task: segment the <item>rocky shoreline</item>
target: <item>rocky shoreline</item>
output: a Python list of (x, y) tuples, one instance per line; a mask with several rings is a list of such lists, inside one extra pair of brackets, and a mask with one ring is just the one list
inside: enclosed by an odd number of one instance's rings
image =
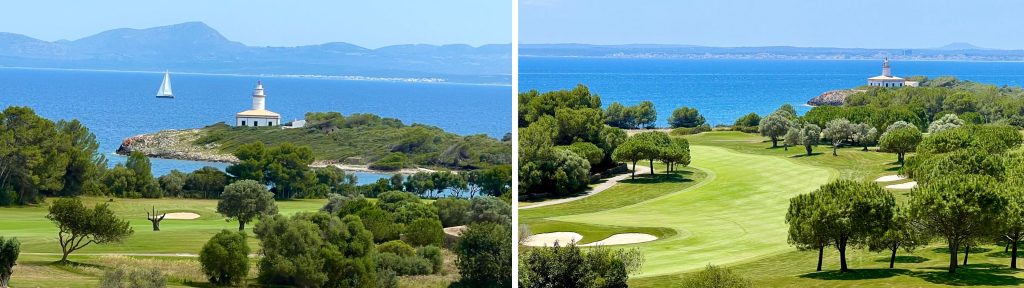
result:
[(825, 105), (836, 106), (842, 106), (845, 102), (846, 98), (851, 95), (859, 92), (863, 92), (863, 90), (847, 89), (842, 89), (840, 90), (833, 90), (827, 91), (807, 101), (807, 104), (811, 106), (821, 106)]
[[(182, 130), (166, 130), (155, 133), (137, 135), (124, 139), (115, 153), (122, 155), (128, 155), (135, 151), (141, 152), (148, 157), (166, 159), (229, 163), (238, 163), (239, 159), (233, 155), (220, 151), (217, 144), (198, 145), (194, 143), (202, 136), (202, 129), (186, 129)], [(381, 172), (405, 174), (413, 174), (419, 172), (435, 172), (435, 170), (423, 168), (406, 168), (396, 171), (386, 171), (370, 169), (367, 165), (359, 165), (345, 164), (335, 160), (317, 160), (309, 166), (314, 167), (325, 167), (330, 165), (346, 171), (371, 172)]]

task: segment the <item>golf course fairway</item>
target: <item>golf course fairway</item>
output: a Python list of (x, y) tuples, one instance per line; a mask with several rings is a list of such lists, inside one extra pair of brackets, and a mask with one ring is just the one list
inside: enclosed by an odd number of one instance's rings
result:
[[(709, 146), (695, 145), (691, 147), (692, 165), (707, 174), (703, 181), (642, 202), (589, 213), (547, 217), (536, 221), (555, 221), (564, 223), (562, 232), (579, 232), (585, 235), (585, 231), (571, 231), (575, 227), (584, 230), (599, 224), (638, 229), (667, 228), (677, 232), (656, 241), (631, 245), (613, 246), (617, 248), (639, 247), (646, 259), (638, 278), (678, 273), (702, 268), (709, 264), (723, 265), (756, 259), (794, 249), (786, 243), (788, 227), (784, 220), (790, 197), (812, 191), (839, 175), (834, 169), (801, 164), (786, 158), (742, 153), (729, 149)], [(534, 214), (559, 215), (551, 212), (562, 210), (569, 203), (524, 210), (526, 215)], [(560, 232), (530, 230), (535, 233)]]

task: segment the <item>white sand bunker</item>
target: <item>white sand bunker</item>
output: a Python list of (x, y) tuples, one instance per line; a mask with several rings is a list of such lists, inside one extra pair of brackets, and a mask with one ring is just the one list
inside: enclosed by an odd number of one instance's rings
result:
[(200, 216), (199, 214), (190, 212), (175, 212), (173, 213), (166, 213), (165, 219), (187, 220), (191, 220), (199, 218)]
[(902, 190), (907, 190), (912, 189), (917, 186), (917, 182), (915, 181), (910, 181), (912, 182), (908, 182), (899, 184), (888, 185), (884, 188)]
[(561, 247), (571, 242), (577, 242), (582, 239), (582, 235), (572, 232), (553, 232), (551, 233), (545, 233), (533, 235), (528, 238), (524, 241), (524, 245), (529, 246), (538, 247), (543, 246), (548, 247), (552, 246), (557, 242)]
[(883, 176), (876, 179), (875, 182), (889, 182), (900, 181), (908, 178), (898, 175), (886, 175), (888, 176)]
[(619, 245), (640, 243), (653, 241), (658, 239), (658, 237), (649, 234), (639, 233), (625, 233), (621, 234), (616, 234), (609, 237), (603, 240), (582, 245), (580, 246), (598, 246)]
[(459, 237), (460, 237), (462, 233), (468, 228), (464, 225), (460, 226), (455, 226), (451, 227), (443, 228), (444, 233), (452, 236)]

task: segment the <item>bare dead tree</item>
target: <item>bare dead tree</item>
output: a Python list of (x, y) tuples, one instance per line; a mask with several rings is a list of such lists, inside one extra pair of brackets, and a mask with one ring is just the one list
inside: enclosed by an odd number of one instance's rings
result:
[(160, 231), (160, 221), (161, 221), (165, 218), (166, 214), (166, 213), (158, 215), (158, 213), (154, 206), (152, 209), (152, 213), (149, 212), (151, 211), (146, 211), (147, 215), (147, 219), (152, 222), (153, 231)]

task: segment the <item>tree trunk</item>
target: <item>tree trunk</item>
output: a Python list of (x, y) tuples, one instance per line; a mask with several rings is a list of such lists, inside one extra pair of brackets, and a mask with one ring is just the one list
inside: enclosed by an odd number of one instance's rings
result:
[(894, 268), (894, 264), (896, 256), (896, 253), (898, 249), (898, 244), (893, 244), (891, 247), (891, 255), (890, 264), (889, 268), (891, 269)]
[(239, 223), (239, 231), (244, 231), (245, 226), (245, 222), (240, 220)]
[(845, 272), (849, 270), (848, 267), (845, 255), (846, 246), (846, 240), (844, 237), (840, 237), (840, 239), (837, 239), (837, 249), (839, 250), (840, 256), (840, 260), (841, 267), (840, 271)]
[(970, 251), (970, 245), (968, 244), (966, 245), (965, 246), (965, 256), (963, 260), (963, 266), (966, 266), (968, 263), (968, 258)]
[(904, 161), (904, 154), (903, 152), (899, 152), (897, 153), (898, 157), (898, 161), (901, 165), (902, 168)]
[(837, 152), (837, 147), (838, 147), (837, 145), (833, 145), (833, 156), (837, 156), (838, 155)]
[(868, 151), (868, 146), (864, 146), (862, 150), (863, 151)]
[(68, 263), (69, 261), (67, 260), (69, 255), (71, 252), (72, 251), (64, 250), (63, 253), (62, 258), (60, 261), (60, 263)]
[(771, 138), (772, 142), (772, 148), (776, 148), (777, 146), (778, 138), (774, 137)]
[(812, 154), (812, 146), (806, 145), (805, 148), (807, 155), (807, 156), (811, 156)]
[(790, 145), (784, 144), (784, 151), (788, 151), (788, 146)]
[(1019, 241), (1014, 240), (1012, 244), (1011, 261), (1011, 269), (1017, 269), (1017, 242)]
[(632, 164), (633, 167), (631, 173), (631, 179), (634, 179), (635, 181), (636, 164), (637, 161), (633, 161)]
[(950, 252), (950, 261), (948, 269), (948, 273), (956, 273), (957, 263), (958, 265), (957, 259), (957, 255), (958, 251), (957, 250), (959, 247), (959, 243), (950, 243), (952, 244), (948, 244)]
[(820, 244), (819, 247), (819, 252), (817, 266), (817, 270), (815, 271), (822, 271), (823, 249), (824, 250), (825, 245), (824, 244)]
[(655, 169), (653, 165), (653, 159), (648, 160), (650, 161), (650, 175), (652, 175), (652, 177), (655, 173)]
[(152, 223), (153, 232), (154, 231), (160, 231), (160, 227), (159, 220), (154, 219), (150, 219), (150, 220)]

